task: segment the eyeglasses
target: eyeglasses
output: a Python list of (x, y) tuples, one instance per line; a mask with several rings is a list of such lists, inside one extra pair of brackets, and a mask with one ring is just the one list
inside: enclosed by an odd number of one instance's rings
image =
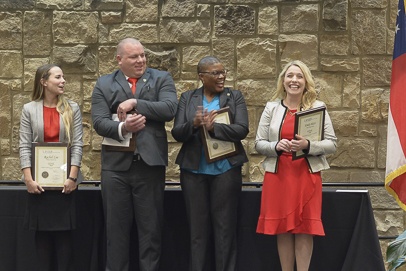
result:
[(205, 73), (210, 75), (214, 77), (219, 77), (221, 75), (226, 76), (228, 71), (229, 70), (221, 70), (223, 71), (219, 71), (205, 72), (198, 72), (201, 73)]

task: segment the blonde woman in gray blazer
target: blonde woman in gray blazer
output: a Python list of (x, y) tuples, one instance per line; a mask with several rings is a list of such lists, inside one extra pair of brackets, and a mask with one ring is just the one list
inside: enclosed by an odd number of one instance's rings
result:
[[(40, 270), (74, 270), (72, 258), (72, 243), (71, 232), (76, 226), (76, 210), (74, 196), (77, 185), (81, 163), (83, 142), (82, 118), (78, 104), (64, 97), (65, 80), (61, 68), (51, 63), (38, 68), (36, 73), (31, 101), (23, 106), (20, 124), (20, 160), (23, 178), (29, 194), (27, 204), (25, 223), (29, 230), (34, 230), (36, 246), (39, 260)], [(68, 170), (69, 176), (66, 180), (62, 190), (51, 190), (45, 191), (31, 176), (31, 148), (33, 142), (65, 142), (69, 144), (71, 157), (71, 166)], [(52, 261), (56, 258), (57, 266), (53, 266)]]
[[(315, 85), (309, 68), (303, 62), (295, 60), (287, 64), (279, 75), (276, 92), (272, 101), (268, 102), (262, 114), (258, 127), (255, 144), (256, 151), (266, 157), (263, 163), (265, 173), (262, 191), (261, 208), (257, 228), (257, 233), (272, 235), (276, 235), (279, 257), (283, 271), (294, 270), (295, 262), (298, 271), (304, 271), (309, 269), (313, 248), (313, 236), (317, 235), (321, 236), (325, 235), (321, 219), (322, 182), (320, 171), (329, 168), (325, 155), (336, 152), (336, 138), (330, 117), (326, 110), (324, 129), (324, 139), (317, 141), (310, 141), (300, 135), (294, 134), (295, 112), (325, 106), (323, 102), (316, 100)], [(292, 160), (292, 152), (303, 151), (307, 156), (296, 160)]]

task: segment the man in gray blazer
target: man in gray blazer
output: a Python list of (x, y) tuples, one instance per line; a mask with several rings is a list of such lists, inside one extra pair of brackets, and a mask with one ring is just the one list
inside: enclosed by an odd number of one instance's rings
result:
[[(137, 227), (139, 244), (139, 266), (141, 271), (147, 271), (158, 270), (161, 248), (161, 234), (163, 226), (163, 200), (165, 184), (165, 168), (168, 162), (168, 149), (165, 122), (172, 120), (176, 112), (177, 104), (177, 98), (175, 86), (171, 75), (167, 72), (147, 68), (144, 49), (140, 41), (128, 37), (118, 44), (116, 57), (119, 69), (110, 74), (100, 77), (95, 86), (92, 95), (92, 113), (93, 127), (99, 135), (119, 141), (123, 140), (127, 133), (132, 133), (136, 138), (136, 151), (109, 151), (103, 144), (101, 158), (102, 162), (101, 183), (102, 196), (105, 213), (107, 237), (107, 257), (106, 270), (113, 271), (124, 271), (129, 270), (129, 261), (130, 235), (134, 217)], [(112, 114), (118, 114), (119, 121), (112, 120)], [(131, 110), (137, 113), (128, 114)]]

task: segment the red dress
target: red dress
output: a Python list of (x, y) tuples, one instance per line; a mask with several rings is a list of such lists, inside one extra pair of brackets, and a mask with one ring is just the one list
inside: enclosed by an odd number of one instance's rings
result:
[[(283, 152), (278, 161), (277, 173), (266, 172), (264, 178), (262, 190), (261, 207), (257, 227), (257, 233), (274, 235), (284, 233), (300, 233), (323, 236), (325, 235), (321, 219), (322, 187), (322, 182), (320, 172), (316, 173), (311, 173), (305, 159), (303, 158), (293, 161), (291, 153)], [(291, 140), (293, 137), (295, 116), (288, 113), (282, 126), (281, 137)]]

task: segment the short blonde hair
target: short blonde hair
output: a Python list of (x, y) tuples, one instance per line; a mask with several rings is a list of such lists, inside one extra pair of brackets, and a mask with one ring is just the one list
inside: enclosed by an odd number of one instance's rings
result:
[(286, 64), (279, 75), (275, 92), (271, 100), (281, 99), (285, 99), (287, 94), (285, 90), (283, 85), (286, 72), (291, 66), (296, 66), (300, 68), (304, 76), (306, 82), (305, 84), (305, 88), (298, 110), (305, 110), (311, 108), (317, 97), (317, 93), (315, 89), (315, 84), (310, 70), (306, 64), (299, 60), (295, 60)]

